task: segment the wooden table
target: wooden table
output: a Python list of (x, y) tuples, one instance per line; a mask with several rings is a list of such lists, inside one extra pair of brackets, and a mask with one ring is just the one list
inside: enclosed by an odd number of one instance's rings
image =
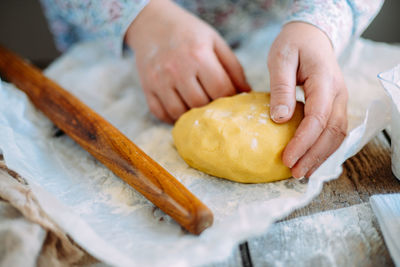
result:
[(273, 225), (266, 235), (250, 239), (246, 242), (241, 244), (230, 258), (226, 262), (210, 265), (220, 267), (255, 266), (394, 266), (393, 262), (383, 239), (378, 222), (369, 205), (369, 197), (375, 194), (396, 193), (400, 192), (400, 181), (391, 173), (390, 138), (385, 130), (371, 141), (356, 155), (346, 161), (343, 166), (343, 172), (339, 178), (325, 184), (320, 195), (307, 206), (292, 213), (288, 218)]

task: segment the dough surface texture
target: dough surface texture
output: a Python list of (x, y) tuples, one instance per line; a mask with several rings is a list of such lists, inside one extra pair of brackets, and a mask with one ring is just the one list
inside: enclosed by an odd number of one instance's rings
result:
[(297, 103), (293, 118), (285, 124), (276, 124), (271, 120), (269, 111), (270, 95), (266, 93), (252, 92), (218, 99), (203, 107), (192, 109), (180, 117), (172, 131), (174, 142), (178, 152), (189, 166), (214, 176), (244, 183), (260, 183), (276, 181), (291, 177), (291, 170), (284, 165), (281, 159), (283, 150), (294, 134), (303, 116), (303, 103)]

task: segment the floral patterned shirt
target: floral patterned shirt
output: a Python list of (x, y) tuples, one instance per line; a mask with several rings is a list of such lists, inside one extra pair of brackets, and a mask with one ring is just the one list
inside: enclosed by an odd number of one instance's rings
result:
[[(381, 7), (383, 0), (252, 0), (176, 0), (177, 3), (215, 27), (231, 45), (240, 40), (249, 32), (261, 27), (273, 19), (285, 22), (300, 21), (312, 24), (325, 32), (330, 39), (337, 53), (341, 52), (351, 39), (359, 36), (369, 24)], [(81, 40), (104, 39), (104, 44), (117, 54), (122, 53), (124, 36), (128, 27), (139, 13), (150, 0), (40, 0), (46, 15), (58, 49), (64, 51), (74, 43)]]

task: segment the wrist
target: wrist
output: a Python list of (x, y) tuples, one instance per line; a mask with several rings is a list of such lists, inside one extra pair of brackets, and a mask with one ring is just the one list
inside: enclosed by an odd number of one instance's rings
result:
[(301, 22), (308, 23), (321, 30), (326, 35), (327, 35), (333, 47), (336, 54), (340, 54), (341, 52), (349, 42), (352, 35), (353, 23), (353, 13), (350, 2), (345, 0), (331, 1), (314, 1), (313, 9), (309, 7), (309, 1), (305, 1), (301, 0), (299, 1), (294, 1), (291, 10), (290, 14), (286, 20), (286, 22)]
[(298, 36), (298, 38), (304, 38), (308, 39), (307, 41), (313, 42), (317, 41), (320, 43), (326, 43), (334, 52), (334, 47), (332, 41), (326, 33), (318, 27), (313, 24), (307, 23), (309, 22), (297, 21), (293, 21), (285, 24), (282, 30), (283, 31), (288, 31), (289, 35), (296, 36)]
[(163, 5), (169, 4), (170, 0), (151, 0), (143, 9), (133, 21), (128, 28), (125, 35), (124, 40), (126, 44), (134, 50), (139, 44), (140, 40), (142, 40), (144, 36), (151, 34), (151, 28), (152, 30), (151, 24), (154, 23), (154, 18), (156, 18), (159, 12), (162, 12), (162, 10), (167, 10)]

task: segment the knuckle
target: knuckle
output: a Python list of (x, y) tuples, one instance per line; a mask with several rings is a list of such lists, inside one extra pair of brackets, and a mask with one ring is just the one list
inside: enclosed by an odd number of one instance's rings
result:
[(288, 61), (288, 58), (295, 53), (296, 49), (292, 44), (286, 44), (286, 45), (278, 47), (276, 46), (273, 47), (267, 62), (269, 67), (277, 62), (284, 62)]
[(208, 99), (205, 99), (197, 95), (194, 95), (192, 96), (190, 101), (192, 101), (189, 104), (191, 108), (196, 107), (200, 107), (205, 105), (209, 102)]
[(308, 163), (310, 164), (307, 164), (311, 167), (315, 165), (320, 165), (328, 156), (329, 155), (325, 155), (314, 153), (312, 153), (309, 157)]
[(198, 43), (200, 44), (196, 44), (190, 51), (190, 56), (191, 56), (193, 60), (198, 61), (200, 62), (204, 60), (205, 55), (208, 49), (208, 45), (207, 45), (204, 43)]
[(271, 89), (271, 94), (272, 94), (276, 97), (283, 97), (281, 98), (291, 97), (293, 93), (293, 88), (286, 83), (276, 83), (278, 84), (273, 84), (270, 89)]
[(173, 77), (176, 77), (179, 72), (178, 69), (178, 67), (175, 61), (171, 60), (169, 60), (164, 63), (163, 62), (162, 68), (164, 73)]
[(324, 113), (317, 113), (309, 115), (311, 119), (317, 122), (318, 128), (319, 126), (321, 131), (322, 131), (326, 128), (328, 119), (327, 115)]
[(170, 106), (168, 109), (170, 116), (175, 120), (179, 118), (184, 112), (184, 110), (181, 106), (177, 105), (172, 105), (174, 106)]
[(217, 89), (214, 89), (209, 92), (210, 96), (213, 100), (226, 96), (225, 92), (219, 89), (220, 88), (215, 88)]
[(326, 129), (330, 134), (332, 136), (336, 137), (341, 140), (343, 140), (347, 135), (347, 123), (343, 123), (341, 124), (328, 124), (327, 128)]
[(217, 79), (218, 80), (215, 80), (212, 86), (209, 87), (207, 91), (212, 99), (216, 99), (221, 97), (226, 96), (229, 94), (229, 90), (224, 83)]
[(148, 69), (146, 72), (147, 76), (146, 74), (147, 78), (147, 82), (155, 81), (158, 80), (159, 76), (158, 72), (156, 71), (152, 68), (153, 69)]
[(234, 95), (235, 91), (235, 90), (232, 84), (230, 83), (228, 83), (224, 82), (226, 83), (221, 83), (218, 88), (221, 97), (225, 96), (229, 96)]

